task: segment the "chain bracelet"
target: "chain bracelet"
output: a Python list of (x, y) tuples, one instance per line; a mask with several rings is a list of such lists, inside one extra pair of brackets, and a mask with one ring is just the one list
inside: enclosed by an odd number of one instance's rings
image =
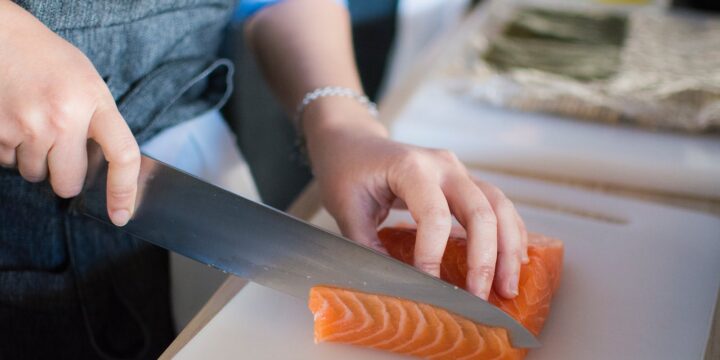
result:
[(366, 107), (371, 116), (377, 117), (378, 113), (377, 107), (375, 103), (371, 101), (368, 97), (349, 88), (337, 86), (325, 86), (313, 90), (305, 94), (302, 100), (298, 105), (292, 120), (297, 135), (295, 144), (307, 165), (309, 165), (309, 160), (307, 152), (305, 135), (304, 134), (302, 121), (304, 112), (309, 105), (316, 100), (325, 97), (345, 97), (353, 99)]

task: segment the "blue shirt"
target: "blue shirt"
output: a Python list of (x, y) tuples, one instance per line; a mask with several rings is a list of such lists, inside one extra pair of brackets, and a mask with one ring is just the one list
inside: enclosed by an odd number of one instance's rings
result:
[[(235, 11), (233, 18), (233, 22), (239, 22), (245, 20), (263, 8), (277, 3), (283, 0), (241, 0)], [(343, 6), (347, 7), (347, 0), (334, 0)]]

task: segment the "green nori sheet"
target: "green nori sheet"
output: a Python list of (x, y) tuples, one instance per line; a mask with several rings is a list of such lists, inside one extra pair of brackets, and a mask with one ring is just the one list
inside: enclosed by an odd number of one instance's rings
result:
[(589, 81), (605, 79), (616, 73), (620, 62), (620, 53), (626, 36), (627, 20), (625, 16), (610, 14), (585, 14), (532, 8), (520, 9), (514, 19), (507, 24), (501, 36), (493, 41), (490, 47), (483, 55), (484, 60), (499, 71), (506, 71), (514, 69), (532, 69), (567, 77), (581, 81)]

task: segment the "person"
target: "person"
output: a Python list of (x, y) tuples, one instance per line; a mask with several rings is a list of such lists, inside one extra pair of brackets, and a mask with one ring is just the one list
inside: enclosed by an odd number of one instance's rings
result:
[[(120, 228), (133, 218), (140, 161), (139, 145), (177, 124), (216, 109), (227, 99), (229, 63), (216, 57), (223, 30), (235, 5), (233, 0), (194, 0), (78, 1), (0, 0), (0, 183), (0, 350), (1, 358), (149, 358), (158, 356), (173, 337), (167, 290), (167, 257), (161, 250), (121, 233)], [(302, 111), (299, 131), (306, 140), (307, 152), (326, 208), (336, 219), (344, 235), (364, 245), (382, 250), (375, 229), (395, 202), (404, 202), (418, 225), (415, 266), (437, 277), (453, 214), (468, 232), (469, 291), (486, 299), (492, 286), (504, 297), (516, 296), (521, 261), (526, 261), (527, 234), (514, 206), (497, 187), (471, 178), (462, 163), (449, 151), (412, 146), (389, 140), (387, 130), (376, 121), (361, 98), (363, 90), (354, 64), (348, 12), (333, 0), (285, 0), (256, 12), (246, 23), (245, 35), (271, 88), (290, 114), (312, 92), (331, 85), (358, 96), (315, 96)], [(69, 200), (81, 191), (87, 167), (87, 139), (98, 142), (109, 164), (107, 193), (108, 213), (115, 227), (100, 224), (71, 211)]]

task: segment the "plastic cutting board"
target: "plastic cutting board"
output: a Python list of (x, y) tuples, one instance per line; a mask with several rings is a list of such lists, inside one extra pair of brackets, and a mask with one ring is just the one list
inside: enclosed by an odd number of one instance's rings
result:
[(720, 134), (686, 134), (647, 130), (625, 126), (615, 126), (587, 121), (572, 120), (552, 115), (517, 111), (491, 106), (453, 93), (448, 82), (440, 78), (427, 81), (414, 93), (390, 126), (394, 138), (400, 141), (429, 147), (451, 149), (464, 162), (476, 167), (493, 168), (565, 179), (573, 179), (587, 182), (611, 184), (630, 188), (720, 199)]
[[(565, 242), (566, 256), (561, 287), (554, 299), (549, 319), (541, 338), (544, 347), (531, 352), (527, 359), (701, 359), (705, 348), (720, 278), (720, 218), (699, 213), (505, 176), (484, 174), (484, 178), (498, 185), (514, 198), (530, 229), (560, 238)], [(311, 359), (315, 360), (400, 359), (405, 357), (345, 345), (313, 343), (312, 318), (305, 302), (251, 283), (237, 294), (177, 355), (177, 359)], [(315, 223), (332, 229), (336, 225), (324, 210), (313, 219)], [(389, 222), (407, 217), (407, 213), (393, 212)]]

